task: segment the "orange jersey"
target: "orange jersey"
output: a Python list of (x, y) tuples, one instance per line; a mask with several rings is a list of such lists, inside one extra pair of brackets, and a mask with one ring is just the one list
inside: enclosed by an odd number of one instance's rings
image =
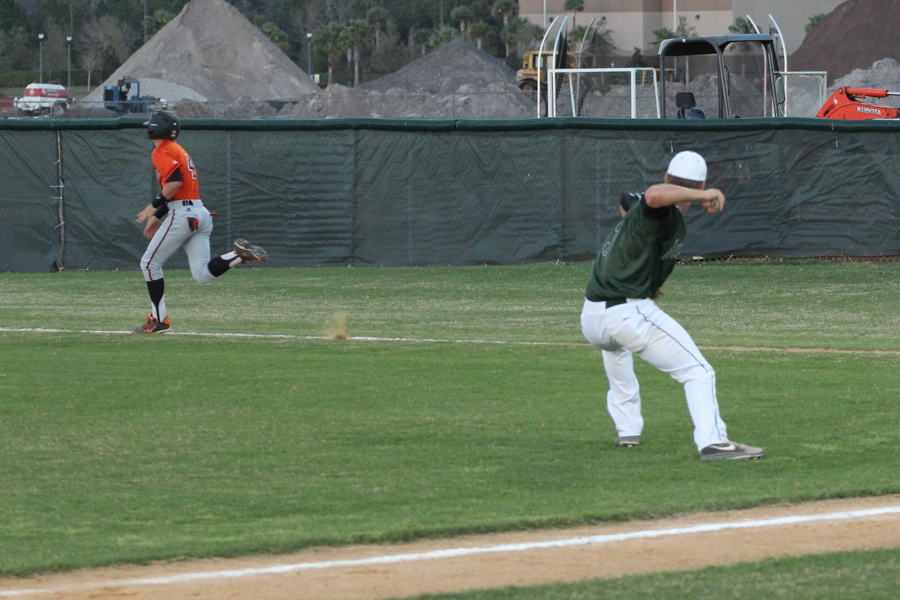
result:
[(152, 160), (161, 187), (171, 179), (176, 170), (180, 171), (182, 185), (171, 200), (193, 200), (200, 199), (199, 192), (197, 171), (191, 158), (181, 146), (172, 140), (165, 140), (152, 152)]

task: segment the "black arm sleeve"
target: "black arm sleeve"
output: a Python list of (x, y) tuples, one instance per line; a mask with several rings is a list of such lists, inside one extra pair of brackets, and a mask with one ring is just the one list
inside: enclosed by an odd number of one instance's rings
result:
[(641, 208), (646, 216), (651, 219), (660, 220), (667, 216), (671, 207), (667, 206), (656, 208), (651, 207), (647, 205), (646, 200), (642, 195), (641, 198)]
[(165, 206), (167, 201), (160, 192), (152, 201), (151, 205), (155, 208), (159, 209), (161, 206)]
[(169, 211), (168, 205), (164, 203), (158, 207), (154, 214), (155, 217), (161, 220)]
[(642, 194), (635, 193), (631, 193), (623, 192), (620, 197), (620, 205), (622, 209), (627, 213), (635, 204), (640, 202), (642, 198)]
[(175, 169), (170, 175), (166, 182), (166, 183), (177, 182), (183, 182), (183, 177), (180, 169)]

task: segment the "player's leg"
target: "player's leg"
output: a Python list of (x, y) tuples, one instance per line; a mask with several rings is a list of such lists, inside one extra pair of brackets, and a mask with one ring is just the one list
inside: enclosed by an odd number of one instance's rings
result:
[(166, 331), (170, 328), (165, 303), (165, 286), (163, 272), (163, 265), (182, 243), (184, 233), (177, 226), (177, 222), (170, 214), (169, 218), (165, 219), (150, 242), (141, 260), (141, 270), (146, 282), (151, 302), (151, 313), (143, 326), (132, 331), (134, 333), (161, 333)]
[(611, 334), (609, 326), (617, 324), (618, 307), (607, 310), (603, 302), (591, 302), (586, 300), (581, 315), (582, 332), (587, 340), (601, 351), (610, 388), (607, 394), (607, 407), (616, 427), (618, 434), (617, 443), (621, 445), (637, 445), (643, 426), (639, 383), (634, 373), (632, 353), (620, 345)]
[[(188, 225), (191, 230), (191, 235), (185, 242), (183, 246), (188, 259), (192, 276), (198, 283), (205, 284), (210, 283), (222, 273), (213, 273), (213, 261), (210, 261), (210, 238), (213, 228), (211, 214), (205, 209), (199, 210), (195, 207), (186, 219), (194, 219), (193, 224), (188, 220)], [(227, 266), (222, 272), (226, 271)]]
[(640, 356), (684, 385), (687, 403), (694, 425), (694, 441), (699, 449), (727, 440), (726, 425), (721, 417), (717, 400), (715, 372), (685, 329), (650, 300), (633, 304), (636, 316), (633, 324), (635, 341), (631, 349)]
[(618, 444), (623, 445), (636, 445), (643, 428), (643, 419), (641, 413), (640, 385), (634, 372), (633, 354), (624, 347), (614, 351), (603, 350), (602, 354), (604, 365), (610, 388), (607, 394), (607, 408), (615, 424), (618, 435)]
[(184, 245), (188, 258), (193, 278), (199, 283), (203, 284), (210, 283), (235, 266), (253, 260), (266, 261), (267, 253), (261, 248), (241, 239), (235, 241), (233, 250), (220, 256), (210, 259), (210, 238), (213, 228), (212, 217), (205, 208), (198, 211), (195, 206), (194, 211), (196, 221), (196, 229)]

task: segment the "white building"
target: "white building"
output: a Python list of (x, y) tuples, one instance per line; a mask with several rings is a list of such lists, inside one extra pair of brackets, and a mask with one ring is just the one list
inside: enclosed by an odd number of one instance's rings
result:
[(693, 28), (698, 36), (726, 35), (736, 19), (750, 17), (762, 33), (769, 33), (772, 23), (770, 16), (778, 24), (789, 57), (800, 45), (805, 35), (805, 28), (812, 16), (829, 13), (845, 0), (584, 0), (584, 10), (575, 14), (564, 11), (565, 0), (519, 0), (519, 16), (545, 27), (557, 16), (568, 16), (567, 28), (571, 29), (573, 25), (586, 25), (595, 18), (595, 25), (603, 24), (610, 33), (614, 44), (624, 56), (631, 55), (635, 48), (640, 48), (644, 54), (655, 54), (653, 31), (665, 27), (677, 32), (682, 18), (687, 28)]

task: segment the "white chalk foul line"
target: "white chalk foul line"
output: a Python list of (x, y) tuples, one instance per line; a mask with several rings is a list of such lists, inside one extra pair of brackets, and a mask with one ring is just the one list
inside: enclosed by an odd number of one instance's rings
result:
[(751, 529), (826, 521), (837, 521), (868, 518), (900, 513), (900, 506), (882, 508), (828, 513), (816, 515), (784, 517), (728, 523), (714, 523), (685, 527), (561, 539), (557, 540), (467, 548), (458, 548), (416, 553), (378, 556), (360, 559), (313, 562), (279, 565), (270, 567), (190, 573), (170, 576), (139, 578), (127, 580), (100, 582), (71, 586), (64, 589), (29, 589), (0, 591), (0, 597), (12, 597), (30, 595), (58, 593), (68, 591), (110, 587), (135, 586), (154, 586), (217, 579), (230, 579), (262, 575), (292, 573), (304, 571), (392, 564), (454, 558), (482, 554), (518, 552), (542, 549), (574, 547), (632, 540), (715, 532), (733, 529)]
[[(421, 338), (361, 336), (349, 336), (345, 340), (358, 341), (427, 343), (477, 344), (524, 345), (536, 346), (585, 345), (585, 343), (577, 344), (570, 342), (510, 341), (498, 340)], [(235, 338), (282, 339), (311, 340), (335, 340), (334, 336), (319, 336), (288, 334), (217, 333), (171, 331), (158, 335)], [(132, 335), (132, 331), (114, 330), (72, 330), (52, 328), (16, 328), (0, 327), (0, 332), (23, 333), (65, 333), (117, 335), (122, 334)]]
[[(473, 344), (486, 344), (532, 346), (573, 346), (588, 347), (587, 342), (518, 341), (498, 340), (391, 337), (363, 336), (350, 336), (343, 340), (358, 341), (420, 343)], [(821, 353), (851, 355), (900, 355), (900, 350), (872, 350), (817, 348), (791, 348), (727, 346), (705, 346), (698, 346), (702, 350), (720, 350), (746, 352)], [(172, 331), (159, 335), (231, 338), (307, 340), (337, 340), (332, 336), (320, 336), (289, 334), (215, 333), (197, 332), (183, 332)], [(130, 335), (132, 331), (116, 330), (74, 330), (51, 328), (16, 328), (0, 327), (0, 332), (23, 333), (70, 333), (85, 334)]]

